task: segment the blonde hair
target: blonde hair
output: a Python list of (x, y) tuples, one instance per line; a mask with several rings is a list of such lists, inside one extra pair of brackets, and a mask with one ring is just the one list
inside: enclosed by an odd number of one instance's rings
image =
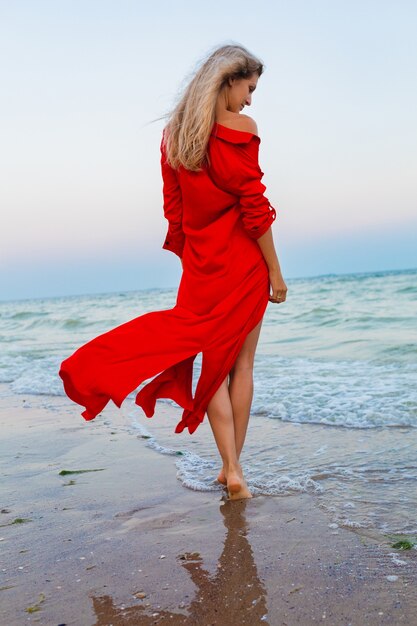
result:
[(222, 88), (226, 85), (229, 78), (248, 78), (256, 73), (260, 76), (263, 71), (264, 67), (262, 62), (241, 45), (224, 45), (214, 50), (196, 71), (193, 77), (181, 95), (176, 106), (168, 115), (168, 121), (164, 130), (164, 145), (167, 161), (175, 170), (180, 166), (192, 171), (200, 171), (206, 156), (207, 145), (214, 122), (217, 97)]

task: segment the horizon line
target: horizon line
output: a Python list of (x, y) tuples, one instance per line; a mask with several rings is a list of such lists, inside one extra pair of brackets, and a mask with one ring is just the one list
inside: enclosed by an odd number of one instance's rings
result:
[[(93, 293), (77, 293), (64, 295), (46, 296), (26, 297), (7, 299), (0, 298), (0, 304), (40, 300), (65, 299), (94, 296), (99, 296), (119, 294), (129, 294), (142, 292), (177, 290), (179, 286), (172, 286), (170, 287), (149, 287), (141, 289), (116, 290)], [(373, 270), (354, 272), (329, 273), (321, 274), (315, 274), (307, 276), (296, 276), (285, 279), (288, 281), (299, 281), (318, 278), (324, 278), (346, 276), (376, 275), (380, 274), (417, 272), (417, 267), (397, 269)]]

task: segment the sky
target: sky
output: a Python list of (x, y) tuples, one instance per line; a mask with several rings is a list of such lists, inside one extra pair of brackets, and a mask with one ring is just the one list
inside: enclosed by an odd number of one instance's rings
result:
[(331, 274), (416, 268), (417, 260), (417, 4), (412, 0), (350, 0), (242, 1), (238, 3), (153, 0), (96, 0), (0, 0), (0, 299), (4, 300), (177, 286), (180, 276), (180, 260), (162, 247), (168, 223), (163, 218), (159, 144), (164, 120), (183, 86), (202, 58), (215, 46), (241, 42), (264, 61), (265, 69), (247, 113), (256, 120), (261, 139), (260, 156), (267, 196), (277, 211), (273, 234), (284, 279)]

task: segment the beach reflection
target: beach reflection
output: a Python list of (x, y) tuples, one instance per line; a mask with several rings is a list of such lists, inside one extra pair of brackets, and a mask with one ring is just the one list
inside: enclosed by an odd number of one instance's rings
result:
[[(178, 563), (187, 570), (193, 583), (197, 588), (193, 601), (185, 609), (188, 615), (142, 605), (127, 607), (117, 607), (110, 596), (92, 597), (94, 610), (97, 618), (96, 626), (115, 626), (144, 625), (160, 623), (168, 623), (175, 626), (183, 625), (208, 624), (226, 626), (235, 624), (252, 626), (268, 625), (267, 616), (266, 590), (259, 577), (252, 549), (247, 538), (248, 528), (245, 513), (249, 500), (231, 501), (227, 500), (220, 505), (220, 511), (227, 531), (223, 549), (219, 559), (216, 573), (210, 574), (203, 566), (203, 560), (199, 553), (185, 553), (177, 555)], [(159, 598), (157, 604), (162, 605)]]

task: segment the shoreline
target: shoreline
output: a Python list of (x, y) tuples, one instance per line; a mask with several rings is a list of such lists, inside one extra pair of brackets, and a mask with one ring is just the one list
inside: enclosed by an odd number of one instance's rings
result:
[[(163, 624), (188, 625), (197, 624), (288, 624), (417, 624), (416, 550), (395, 551), (376, 534), (329, 527), (329, 520), (309, 493), (286, 496), (256, 496), (248, 500), (229, 502), (222, 493), (193, 491), (184, 487), (176, 477), (175, 456), (160, 455), (130, 432), (125, 414), (112, 406), (88, 424), (79, 415), (79, 407), (62, 397), (21, 395), (6, 396), (8, 385), (0, 385), (0, 400), (2, 499), (0, 519), (0, 545), (3, 553), (0, 620), (10, 626), (23, 623), (81, 625)], [(60, 471), (99, 470), (61, 476)], [(174, 407), (164, 408), (164, 412), (176, 413)], [(406, 564), (395, 563), (394, 554)]]

